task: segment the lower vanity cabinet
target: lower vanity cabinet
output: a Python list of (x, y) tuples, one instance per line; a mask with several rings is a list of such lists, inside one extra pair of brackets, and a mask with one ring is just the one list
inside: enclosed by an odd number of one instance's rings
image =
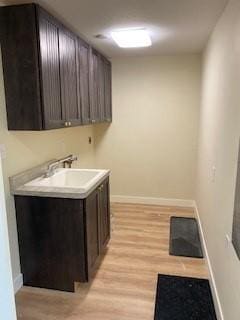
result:
[(74, 292), (74, 282), (86, 282), (90, 280), (101, 259), (101, 255), (104, 251), (110, 238), (110, 211), (109, 188), (109, 179), (107, 178), (85, 199), (75, 199), (28, 196), (15, 196), (20, 256), (21, 270), (23, 274), (24, 284), (29, 286)]

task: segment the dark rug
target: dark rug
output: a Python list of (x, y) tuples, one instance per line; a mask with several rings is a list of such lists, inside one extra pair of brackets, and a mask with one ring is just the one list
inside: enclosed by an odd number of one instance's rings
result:
[(158, 278), (154, 320), (217, 320), (210, 288), (208, 280), (202, 279), (190, 278), (173, 276), (161, 275), (159, 273)]
[(176, 217), (171, 217), (170, 224), (170, 238), (169, 251), (170, 255), (181, 256), (191, 257), (198, 258), (203, 258), (203, 254), (199, 234), (198, 225), (196, 219), (192, 218)]

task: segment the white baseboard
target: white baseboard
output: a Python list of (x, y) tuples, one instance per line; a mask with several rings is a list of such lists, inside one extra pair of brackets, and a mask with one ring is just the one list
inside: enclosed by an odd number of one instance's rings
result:
[(199, 226), (200, 234), (204, 256), (206, 260), (208, 269), (210, 276), (210, 284), (212, 292), (214, 302), (216, 311), (217, 317), (218, 320), (224, 320), (223, 310), (222, 309), (218, 293), (217, 289), (214, 275), (212, 267), (210, 258), (208, 253), (206, 241), (204, 235), (204, 233), (200, 217), (197, 207), (196, 202), (195, 204), (195, 211), (198, 221)]
[(14, 280), (13, 282), (15, 283), (13, 283), (14, 287), (14, 292), (16, 293), (20, 290), (23, 285), (23, 276), (21, 272)]
[(157, 205), (170, 206), (189, 207), (195, 207), (195, 201), (193, 200), (176, 199), (160, 198), (148, 197), (128, 196), (116, 195), (112, 195), (111, 198), (111, 202), (122, 203), (135, 203), (142, 204)]

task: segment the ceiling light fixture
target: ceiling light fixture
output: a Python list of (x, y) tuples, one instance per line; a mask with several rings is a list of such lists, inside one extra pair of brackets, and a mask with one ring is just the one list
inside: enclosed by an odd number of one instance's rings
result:
[(125, 48), (147, 47), (152, 45), (152, 42), (150, 37), (148, 33), (145, 29), (139, 29), (133, 28), (135, 29), (128, 29), (118, 30), (111, 32), (111, 35), (113, 39), (117, 44), (120, 48)]

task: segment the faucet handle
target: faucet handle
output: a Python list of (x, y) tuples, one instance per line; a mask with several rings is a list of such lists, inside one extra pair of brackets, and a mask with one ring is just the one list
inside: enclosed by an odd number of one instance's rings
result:
[(79, 160), (77, 159), (79, 158), (75, 155), (72, 155), (72, 159), (70, 160), (75, 161)]
[(72, 156), (68, 156), (70, 157), (64, 161), (64, 168), (66, 163), (70, 169), (71, 168), (73, 161), (77, 161), (78, 159), (78, 157), (74, 155), (70, 155)]

